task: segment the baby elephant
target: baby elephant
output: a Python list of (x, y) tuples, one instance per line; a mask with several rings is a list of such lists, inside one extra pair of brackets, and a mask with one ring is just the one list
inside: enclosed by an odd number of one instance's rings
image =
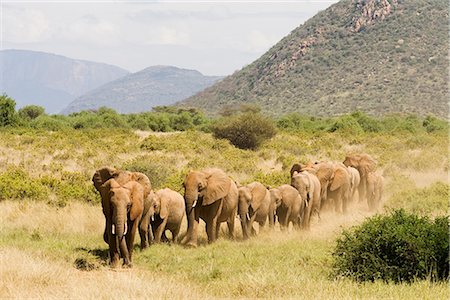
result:
[(171, 231), (173, 243), (176, 239), (179, 233), (182, 220), (185, 213), (185, 205), (184, 198), (179, 193), (167, 188), (154, 192), (152, 191), (149, 196), (150, 202), (150, 207), (148, 217), (151, 218), (150, 224), (153, 234), (155, 243), (159, 243), (161, 239), (166, 240), (165, 231), (167, 230)]
[(300, 196), (299, 192), (293, 187), (289, 185), (285, 184), (277, 188), (270, 189), (271, 198), (273, 203), (276, 203), (276, 216), (277, 214), (281, 230), (285, 230), (289, 227), (289, 223), (292, 221), (294, 228), (299, 228), (303, 219), (305, 209), (308, 205), (308, 202)]

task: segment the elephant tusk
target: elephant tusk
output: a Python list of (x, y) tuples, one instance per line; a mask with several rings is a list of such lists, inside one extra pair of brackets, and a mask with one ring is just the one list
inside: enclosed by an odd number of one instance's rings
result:
[(250, 220), (250, 216), (248, 212), (247, 212), (246, 216), (248, 220)]
[(197, 200), (195, 200), (192, 206), (192, 208), (196, 208), (195, 207), (197, 203)]
[(128, 227), (126, 221), (125, 224), (124, 235), (128, 234), (127, 233), (127, 231)]
[(154, 222), (155, 218), (153, 214), (151, 217), (151, 221)]
[(114, 236), (115, 234), (115, 226), (116, 225), (112, 224), (112, 229), (111, 227), (112, 233)]

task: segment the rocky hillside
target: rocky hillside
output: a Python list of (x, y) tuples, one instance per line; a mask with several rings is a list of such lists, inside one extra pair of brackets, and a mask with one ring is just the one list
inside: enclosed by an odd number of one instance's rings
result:
[(154, 106), (169, 105), (189, 97), (211, 85), (222, 77), (212, 76), (204, 76), (200, 72), (193, 70), (182, 69), (170, 66), (153, 66), (106, 84), (74, 100), (68, 107), (62, 111), (66, 114), (83, 110), (97, 109), (102, 106), (110, 107), (121, 113), (130, 113), (148, 111)]
[(440, 0), (343, 0), (321, 12), (294, 30), (256, 61), (209, 88), (184, 101), (179, 105), (198, 107), (214, 114), (227, 106), (243, 103), (254, 103), (260, 105), (264, 111), (277, 115), (293, 112), (315, 115), (335, 115), (358, 110), (377, 115), (393, 112), (416, 113), (423, 115), (431, 113), (443, 117), (448, 117), (448, 50), (449, 46), (448, 27), (449, 10), (448, 1)]
[(5, 50), (0, 52), (0, 93), (5, 93), (15, 99), (18, 107), (31, 104), (39, 105), (44, 107), (48, 113), (57, 113), (77, 97), (105, 83), (126, 75), (128, 71), (115, 66), (105, 64), (73, 59), (58, 55), (48, 53), (22, 50)]

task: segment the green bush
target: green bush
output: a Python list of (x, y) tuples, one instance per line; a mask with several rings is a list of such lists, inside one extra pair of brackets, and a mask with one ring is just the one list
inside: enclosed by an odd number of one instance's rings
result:
[(352, 135), (359, 134), (363, 132), (363, 128), (361, 126), (353, 117), (348, 115), (344, 115), (344, 116), (337, 118), (335, 121), (328, 130), (330, 132), (337, 132)]
[(216, 138), (220, 138), (229, 140), (235, 146), (242, 149), (256, 149), (265, 141), (276, 135), (276, 128), (272, 120), (257, 113), (244, 113), (242, 114), (235, 115), (223, 118), (216, 123), (212, 128), (213, 136)]
[(403, 210), (397, 210), (388, 215), (376, 215), (357, 227), (344, 231), (342, 236), (337, 240), (337, 244), (333, 254), (333, 268), (336, 276), (347, 276), (359, 281), (370, 281), (379, 280), (396, 282), (410, 282), (417, 279), (448, 280), (449, 276), (449, 250), (448, 217), (441, 217), (431, 220), (427, 217), (420, 217), (416, 215), (407, 213)]
[(15, 110), (16, 102), (5, 94), (4, 94), (0, 96), (0, 127), (8, 126), (12, 126), (15, 125), (16, 121), (17, 118), (15, 114)]
[(448, 131), (448, 122), (444, 121), (445, 120), (440, 120), (435, 117), (431, 116), (427, 116), (423, 121), (422, 124), (425, 129), (428, 133), (439, 131)]
[(56, 131), (69, 128), (69, 125), (63, 120), (58, 118), (45, 115), (41, 115), (35, 119), (30, 122), (31, 127), (36, 129), (40, 129), (52, 131)]
[(18, 115), (23, 119), (27, 120), (31, 120), (35, 119), (40, 116), (45, 114), (45, 110), (43, 107), (35, 105), (27, 105), (29, 106), (25, 106), (18, 110)]
[(13, 199), (25, 199), (27, 198), (36, 200), (40, 200), (44, 199), (48, 197), (49, 193), (48, 189), (39, 182), (39, 179), (34, 179), (29, 176), (23, 169), (16, 167), (9, 167), (4, 173), (0, 174), (0, 200)]

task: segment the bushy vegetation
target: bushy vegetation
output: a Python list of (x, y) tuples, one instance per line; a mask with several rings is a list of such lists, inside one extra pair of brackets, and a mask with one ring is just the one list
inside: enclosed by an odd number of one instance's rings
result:
[(337, 241), (337, 245), (333, 253), (334, 263), (333, 267), (336, 275), (350, 277), (358, 281), (369, 281), (380, 280), (396, 282), (409, 282), (420, 279), (448, 280), (449, 274), (449, 250), (448, 217), (439, 217), (434, 220), (407, 213), (403, 210), (397, 210), (388, 215), (377, 215), (367, 220), (362, 224), (349, 230), (344, 231), (343, 235)]
[(214, 137), (229, 140), (232, 144), (241, 149), (256, 149), (265, 141), (273, 137), (276, 133), (276, 128), (272, 120), (257, 113), (250, 112), (246, 113), (242, 113), (223, 118), (217, 121), (217, 122), (212, 128), (212, 130)]

